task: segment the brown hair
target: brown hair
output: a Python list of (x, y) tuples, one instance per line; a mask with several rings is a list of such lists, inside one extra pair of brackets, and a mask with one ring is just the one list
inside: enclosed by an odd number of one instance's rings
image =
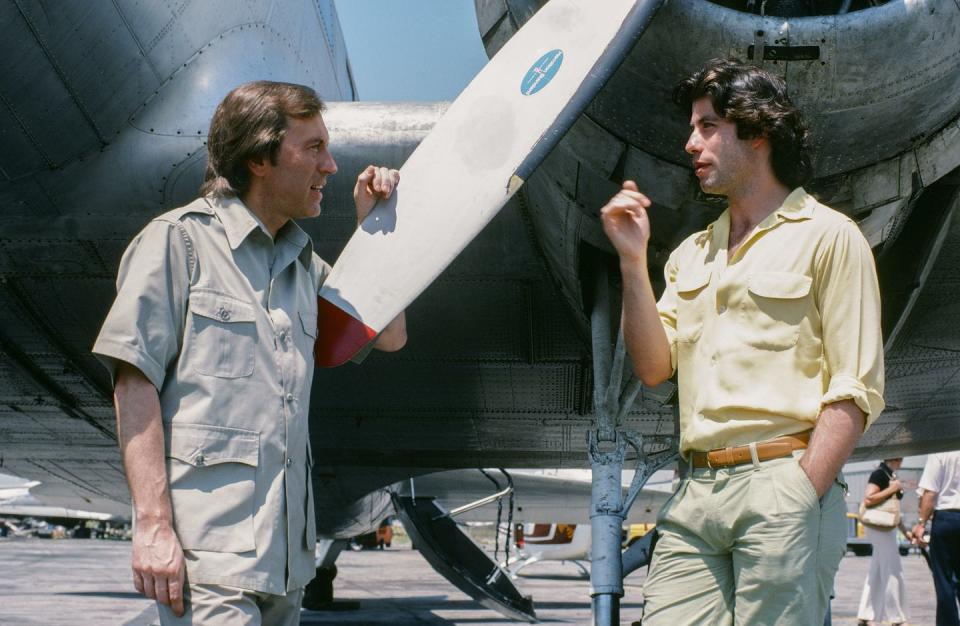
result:
[(310, 118), (324, 111), (325, 105), (312, 88), (296, 84), (267, 81), (254, 81), (242, 85), (232, 90), (218, 106), (211, 120), (207, 145), (208, 157), (204, 181), (199, 191), (202, 196), (233, 197), (243, 195), (248, 189), (250, 181), (248, 162), (261, 160), (266, 157), (274, 164), (287, 127), (287, 118)]
[(736, 59), (712, 59), (701, 69), (679, 83), (673, 91), (673, 101), (689, 115), (694, 101), (708, 96), (717, 114), (736, 124), (739, 139), (767, 138), (771, 146), (771, 165), (777, 179), (790, 189), (803, 185), (811, 178), (813, 169), (808, 127), (800, 111), (789, 100), (785, 83), (780, 78), (754, 66), (745, 64)]

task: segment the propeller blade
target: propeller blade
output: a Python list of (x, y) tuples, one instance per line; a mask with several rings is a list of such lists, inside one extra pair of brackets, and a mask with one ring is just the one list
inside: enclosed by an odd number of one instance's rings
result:
[(353, 357), (436, 278), (496, 214), (551, 151), (623, 61), (664, 0), (550, 0), (498, 52), (455, 101), (401, 168), (400, 184), (389, 200), (378, 203), (350, 240), (319, 294), (318, 337), (315, 352), (317, 366), (338, 366)]

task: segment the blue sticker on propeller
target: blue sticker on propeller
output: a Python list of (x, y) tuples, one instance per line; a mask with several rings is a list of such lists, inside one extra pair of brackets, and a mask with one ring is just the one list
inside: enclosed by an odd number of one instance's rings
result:
[(558, 48), (546, 53), (538, 59), (528, 71), (524, 77), (521, 84), (521, 93), (527, 96), (535, 94), (548, 85), (560, 69), (563, 59), (563, 52)]

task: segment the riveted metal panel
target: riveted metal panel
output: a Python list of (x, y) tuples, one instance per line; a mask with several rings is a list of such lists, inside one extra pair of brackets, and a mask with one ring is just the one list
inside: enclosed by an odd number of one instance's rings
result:
[[(15, 180), (38, 170), (50, 167), (54, 164), (53, 155), (46, 152), (41, 144), (39, 135), (26, 125), (26, 121), (20, 117), (19, 111), (12, 108), (13, 104), (9, 102), (4, 94), (0, 94), (0, 142), (5, 147), (0, 153), (0, 177), (7, 180)], [(22, 208), (4, 203), (0, 205), (0, 212), (14, 211)]]
[(960, 118), (954, 120), (935, 135), (927, 142), (917, 148), (916, 152), (923, 184), (927, 187), (960, 166)]
[(481, 38), (485, 38), (486, 34), (502, 20), (507, 13), (507, 6), (505, 0), (476, 0), (475, 5), (475, 10), (478, 30)]
[(76, 3), (61, 3), (45, 9), (43, 4), (35, 1), (20, 2), (25, 17), (54, 69), (59, 75), (75, 101), (96, 131), (102, 141), (109, 141), (119, 130), (132, 106), (139, 102), (157, 87), (161, 80), (153, 71), (115, 4), (110, 2)]
[(860, 210), (868, 209), (891, 202), (899, 198), (901, 194), (900, 185), (901, 177), (900, 173), (901, 159), (898, 157), (881, 162), (853, 173), (850, 181), (853, 194), (853, 206)]
[[(8, 42), (8, 50), (0, 59), (0, 74), (5, 77), (0, 90), (0, 109), (5, 111), (0, 132), (11, 139), (12, 147), (26, 142), (33, 147), (23, 153), (24, 163), (17, 164), (22, 154), (6, 150), (0, 151), (0, 166), (12, 178), (33, 172), (42, 167), (55, 167), (99, 146), (97, 131), (71, 91), (57, 67), (22, 15), (14, 9), (13, 3), (6, 3), (0, 11), (0, 40)], [(70, 132), (53, 132), (61, 128), (71, 128)], [(57, 126), (51, 127), (51, 120), (56, 120)]]
[(680, 207), (684, 201), (691, 199), (691, 189), (694, 185), (694, 178), (690, 168), (671, 164), (631, 146), (628, 149), (623, 173), (624, 179), (633, 179), (640, 189), (655, 203), (661, 206), (675, 209)]

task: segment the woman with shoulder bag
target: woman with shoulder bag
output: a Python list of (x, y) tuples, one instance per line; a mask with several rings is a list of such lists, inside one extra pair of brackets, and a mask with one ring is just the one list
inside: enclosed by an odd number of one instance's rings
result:
[(858, 614), (859, 626), (875, 626), (878, 622), (888, 621), (896, 626), (906, 622), (905, 604), (906, 592), (897, 539), (897, 528), (901, 529), (909, 539), (909, 534), (900, 520), (900, 500), (903, 496), (902, 486), (895, 473), (903, 463), (901, 458), (885, 459), (871, 475), (860, 508), (860, 517), (865, 529), (866, 535), (872, 546), (872, 554), (869, 571), (863, 587)]

